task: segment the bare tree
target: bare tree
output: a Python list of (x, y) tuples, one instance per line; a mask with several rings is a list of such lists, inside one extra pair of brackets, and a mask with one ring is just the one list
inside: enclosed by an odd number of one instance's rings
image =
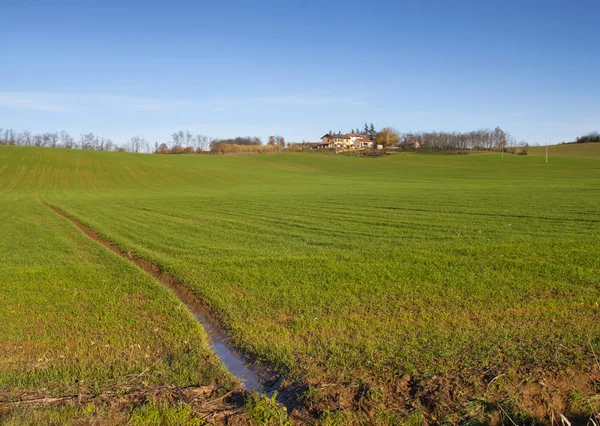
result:
[(279, 146), (280, 147), (285, 147), (286, 143), (285, 139), (283, 136), (277, 135), (273, 135), (275, 136), (269, 136), (268, 140), (267, 145)]
[(16, 133), (14, 130), (10, 129), (6, 129), (4, 138), (5, 140), (5, 144), (10, 145), (16, 145)]
[(24, 145), (25, 146), (32, 146), (33, 144), (33, 138), (31, 132), (27, 130), (25, 130), (21, 135), (22, 142)]
[(172, 139), (173, 145), (179, 145), (179, 146), (183, 145), (185, 137), (185, 135), (183, 131), (181, 129), (180, 131), (174, 132), (172, 135)]
[(196, 142), (196, 151), (205, 151), (208, 149), (209, 139), (208, 137), (204, 135), (199, 134), (195, 136)]
[(186, 147), (194, 147), (196, 141), (194, 135), (188, 130), (186, 130), (184, 134), (183, 142)]
[(469, 149), (484, 150), (500, 149), (510, 143), (514, 143), (514, 138), (497, 126), (494, 130), (484, 129), (464, 133), (454, 132), (434, 132), (408, 133), (400, 135), (400, 146), (407, 147), (411, 146), (418, 142), (419, 146), (426, 149), (443, 150), (465, 150)]
[(93, 133), (89, 133), (87, 134), (81, 134), (80, 136), (80, 140), (79, 142), (81, 149), (86, 150), (94, 150), (96, 146), (96, 138)]
[(137, 136), (132, 137), (129, 142), (129, 150), (132, 152), (138, 153), (143, 149), (147, 147), (148, 145), (147, 141), (143, 138), (139, 136), (135, 135)]
[(49, 144), (50, 147), (55, 148), (58, 146), (59, 137), (58, 133), (54, 132), (48, 134)]
[(71, 149), (74, 148), (74, 139), (64, 130), (60, 132), (60, 143), (63, 148)]

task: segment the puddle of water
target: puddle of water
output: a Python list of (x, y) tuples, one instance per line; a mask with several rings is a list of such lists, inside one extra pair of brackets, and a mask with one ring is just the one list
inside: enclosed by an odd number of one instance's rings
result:
[(213, 349), (220, 361), (226, 366), (230, 373), (240, 380), (244, 388), (249, 391), (257, 391), (263, 393), (267, 391), (258, 378), (258, 373), (250, 368), (246, 362), (244, 356), (232, 348), (226, 343), (226, 337), (216, 330), (204, 316), (195, 310), (191, 306), (187, 305), (197, 319), (203, 326), (209, 337)]

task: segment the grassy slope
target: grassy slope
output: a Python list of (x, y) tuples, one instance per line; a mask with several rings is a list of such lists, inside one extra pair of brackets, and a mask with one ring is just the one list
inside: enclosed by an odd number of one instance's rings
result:
[[(548, 153), (550, 158), (556, 156), (577, 157), (600, 158), (600, 143), (587, 143), (583, 144), (568, 144), (552, 145), (548, 147)], [(545, 156), (546, 148), (545, 146), (537, 146), (535, 147), (530, 147), (529, 150), (530, 155)]]
[(259, 357), (273, 362), (317, 387), (320, 382), (371, 383), (389, 393), (390, 386), (405, 372), (421, 377), (496, 366), (499, 371), (513, 366), (585, 366), (591, 364), (591, 346), (600, 351), (600, 260), (600, 196), (598, 159), (557, 157), (550, 167), (539, 162), (539, 157), (457, 156), (396, 156), (373, 159), (298, 154), (230, 157), (156, 156), (1, 148), (0, 189), (12, 193), (38, 190), (41, 196), (79, 219), (118, 244), (171, 270), (213, 306), (240, 344)]
[[(144, 388), (156, 385), (175, 385), (182, 386), (209, 385), (219, 382), (231, 387), (231, 380), (209, 350), (205, 333), (175, 296), (136, 268), (96, 243), (92, 242), (67, 220), (58, 216), (40, 203), (34, 190), (36, 184), (26, 177), (43, 180), (44, 173), (29, 173), (40, 164), (23, 159), (22, 154), (29, 151), (2, 149), (0, 155), (0, 307), (0, 400), (20, 399), (23, 394), (58, 396), (85, 393), (100, 393), (125, 387)], [(76, 410), (64, 411), (49, 412), (57, 424), (62, 424), (67, 418), (81, 414)], [(23, 416), (17, 413), (14, 422), (50, 422), (51, 418), (42, 415), (33, 421), (30, 413)], [(56, 164), (55, 172), (60, 174), (60, 165)], [(21, 177), (25, 179), (18, 185), (13, 185)], [(95, 415), (92, 408), (85, 416)]]

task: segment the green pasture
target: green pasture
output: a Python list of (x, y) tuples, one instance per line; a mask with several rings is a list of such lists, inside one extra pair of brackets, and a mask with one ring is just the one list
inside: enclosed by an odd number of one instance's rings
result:
[[(18, 157), (24, 150), (0, 149), (0, 158), (0, 266), (0, 402), (24, 399), (78, 395), (100, 395), (138, 389), (142, 391), (158, 386), (197, 386), (214, 385), (232, 388), (233, 381), (209, 349), (207, 337), (199, 324), (174, 295), (137, 268), (88, 238), (73, 225), (41, 204), (32, 184), (10, 188), (28, 166)], [(94, 406), (89, 405), (83, 411), (75, 409), (22, 412), (4, 418), (0, 409), (0, 424), (63, 424), (73, 417), (96, 417)], [(60, 167), (49, 165), (56, 173), (60, 173)]]
[[(548, 147), (548, 155), (550, 159), (556, 156), (595, 158), (600, 158), (600, 143), (583, 143), (579, 144), (568, 144), (552, 145)], [(546, 156), (546, 146), (536, 146), (528, 148), (530, 155)]]
[(173, 295), (125, 261), (85, 237), (74, 226), (39, 203), (39, 198), (71, 215), (117, 245), (167, 269), (206, 301), (229, 331), (236, 344), (258, 359), (266, 361), (317, 392), (322, 383), (366, 384), (380, 390), (383, 406), (393, 401), (392, 384), (405, 374), (418, 377), (521, 368), (587, 368), (594, 363), (593, 353), (600, 351), (600, 148), (590, 143), (588, 156), (575, 146), (572, 157), (563, 149), (546, 165), (537, 147), (530, 156), (492, 154), (463, 156), (402, 155), (368, 158), (302, 153), (226, 156), (145, 155), (8, 147), (0, 147), (0, 349), (0, 391), (46, 387), (49, 391), (72, 387), (74, 378), (100, 385), (149, 369), (149, 381), (183, 385), (228, 380), (208, 353), (205, 335)]

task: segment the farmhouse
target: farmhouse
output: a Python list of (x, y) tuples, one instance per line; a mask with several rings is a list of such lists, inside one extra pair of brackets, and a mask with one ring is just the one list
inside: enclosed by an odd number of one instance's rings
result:
[(415, 141), (413, 142), (407, 142), (405, 145), (406, 148), (411, 149), (418, 149), (420, 148), (420, 144), (419, 141)]
[(374, 145), (369, 136), (362, 134), (355, 133), (343, 134), (339, 133), (335, 134), (328, 133), (321, 138), (321, 143), (317, 145), (317, 148), (348, 148), (352, 149), (361, 148), (369, 148)]

